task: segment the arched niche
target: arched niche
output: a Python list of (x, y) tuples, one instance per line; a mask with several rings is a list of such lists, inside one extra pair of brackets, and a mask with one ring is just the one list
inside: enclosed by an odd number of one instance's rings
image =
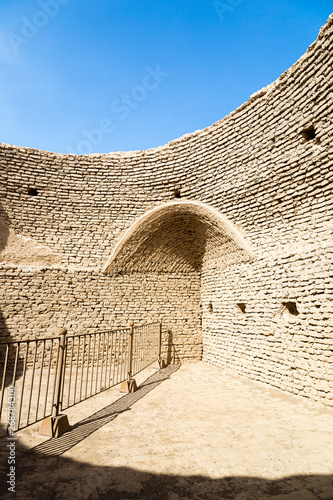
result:
[(222, 214), (214, 208), (201, 202), (181, 200), (159, 205), (141, 216), (126, 232), (115, 247), (104, 269), (105, 273), (109, 275), (141, 273), (180, 273), (199, 272), (203, 267), (207, 269), (224, 267), (233, 263), (251, 260), (253, 256), (250, 244), (245, 239), (242, 233)]

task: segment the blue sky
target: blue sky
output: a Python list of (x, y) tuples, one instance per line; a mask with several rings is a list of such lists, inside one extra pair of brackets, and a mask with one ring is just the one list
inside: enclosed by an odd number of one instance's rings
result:
[(84, 153), (134, 150), (160, 146), (182, 135), (210, 125), (241, 105), (252, 93), (269, 84), (296, 61), (316, 38), (319, 30), (332, 11), (332, 1), (284, 0), (273, 1), (261, 0), (131, 0), (26, 0), (0, 1), (0, 142), (64, 153)]

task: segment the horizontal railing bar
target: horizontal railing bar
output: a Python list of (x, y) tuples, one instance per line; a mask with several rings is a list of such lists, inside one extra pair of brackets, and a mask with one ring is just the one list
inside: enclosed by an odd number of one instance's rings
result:
[[(130, 328), (121, 328), (117, 330), (108, 330), (89, 333), (85, 333), (67, 336), (66, 338), (69, 339), (85, 336), (92, 335), (100, 335), (104, 333), (112, 334), (116, 334), (120, 332), (130, 332)], [(16, 341), (6, 342), (0, 342), (0, 346), (5, 345), (12, 345), (29, 342), (41, 342), (49, 340), (53, 340), (58, 338), (58, 336), (54, 336), (56, 337), (48, 337), (35, 339), (29, 338), (31, 339), (25, 339)]]
[(137, 325), (134, 326), (134, 330), (144, 327), (148, 326), (159, 325), (160, 323), (159, 321), (155, 321), (157, 322), (148, 323)]
[[(69, 339), (85, 336), (92, 335), (100, 335), (105, 333), (112, 334), (117, 334), (118, 332), (122, 332), (126, 331), (130, 333), (130, 328), (120, 328), (117, 330), (105, 330), (96, 332), (79, 334), (67, 336), (66, 338)], [(5, 345), (13, 345), (28, 342), (43, 342), (49, 340), (53, 340), (59, 337), (57, 336), (53, 337), (49, 337), (34, 339), (33, 338), (20, 340), (16, 341), (6, 342), (0, 342), (0, 346)], [(159, 324), (159, 321), (154, 323), (148, 323), (141, 325), (134, 326), (134, 330), (137, 330), (146, 326), (151, 326)]]
[[(120, 329), (108, 330), (98, 330), (97, 332), (85, 333), (78, 334), (66, 336), (66, 338), (74, 338), (82, 336), (93, 335), (99, 335), (105, 333), (112, 334), (116, 334), (119, 332), (130, 332), (130, 328), (118, 328)], [(13, 345), (22, 343), (27, 342), (41, 342), (58, 338), (58, 336), (53, 336), (55, 337), (45, 337), (24, 339), (20, 340), (16, 340), (8, 342), (0, 342), (0, 346), (5, 345)], [(140, 325), (136, 328), (146, 325)], [(154, 323), (149, 323), (151, 324), (147, 324), (147, 325), (151, 325)]]
[(74, 335), (70, 335), (65, 338), (70, 339), (81, 337), (95, 335), (110, 334), (114, 335), (118, 333), (126, 332), (130, 333), (130, 329), (120, 329), (118, 330), (106, 331), (102, 331), (90, 333), (78, 334)]
[[(111, 333), (115, 332), (115, 333), (119, 331), (126, 331), (131, 329), (128, 327), (118, 327), (120, 328), (115, 328), (111, 330), (103, 330), (97, 329), (96, 333), (95, 331), (91, 332), (92, 334), (99, 333)], [(89, 333), (88, 331), (87, 333)]]
[(25, 339), (17, 341), (5, 342), (0, 342), (0, 346), (3, 345), (12, 345), (29, 342), (41, 342), (49, 340), (53, 340), (58, 338), (56, 335), (55, 337), (51, 337), (34, 339)]

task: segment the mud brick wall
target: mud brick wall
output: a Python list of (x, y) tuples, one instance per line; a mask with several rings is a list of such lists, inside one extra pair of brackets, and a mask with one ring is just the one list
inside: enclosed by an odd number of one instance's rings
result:
[(332, 299), (333, 194), (332, 141), (333, 122), (332, 75), (333, 20), (331, 16), (308, 51), (274, 83), (256, 93), (244, 104), (222, 120), (205, 129), (185, 136), (157, 149), (83, 156), (65, 155), (1, 144), (0, 150), (0, 258), (2, 269), (0, 306), (4, 336), (24, 336), (33, 328), (44, 336), (65, 323), (73, 328), (85, 328), (94, 325), (126, 324), (128, 319), (139, 321), (163, 316), (182, 359), (200, 359), (202, 350), (204, 360), (288, 391), (332, 405), (333, 376)]
[[(307, 249), (304, 253), (293, 258), (286, 256), (277, 256), (269, 260), (263, 259), (254, 264), (228, 268), (217, 275), (210, 272), (202, 276), (202, 299), (205, 310), (203, 325), (204, 361), (225, 367), (241, 374), (297, 394), (305, 395), (333, 406), (333, 322), (332, 318), (333, 308), (332, 294), (333, 290), (333, 250), (328, 253), (313, 246), (311, 251)], [(274, 282), (272, 278), (272, 268), (274, 268)]]
[(130, 321), (137, 325), (147, 322), (162, 321), (163, 356), (167, 358), (170, 346), (178, 359), (187, 360), (200, 359), (202, 354), (202, 341), (200, 327), (201, 312), (200, 307), (200, 277), (195, 274), (183, 276), (177, 275), (145, 275), (119, 276), (112, 280), (94, 271), (73, 271), (54, 268), (50, 269), (26, 268), (17, 266), (3, 265), (0, 278), (1, 290), (6, 292), (2, 295), (2, 315), (7, 334), (2, 336), (2, 340), (18, 340), (26, 338), (40, 338), (57, 335), (65, 324), (69, 334), (103, 331), (122, 326), (127, 326)]

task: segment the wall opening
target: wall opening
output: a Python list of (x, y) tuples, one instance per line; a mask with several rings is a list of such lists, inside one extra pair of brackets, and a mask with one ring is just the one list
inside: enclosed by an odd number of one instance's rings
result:
[(237, 308), (239, 313), (244, 314), (245, 314), (246, 310), (246, 304), (244, 303), (237, 303)]
[(313, 125), (311, 125), (311, 126), (302, 130), (301, 135), (305, 142), (311, 141), (312, 140), (316, 138), (316, 134), (315, 129)]
[(29, 188), (27, 194), (30, 196), (37, 196), (38, 194), (38, 192), (36, 188)]
[(287, 302), (282, 302), (282, 304), (284, 307), (284, 311), (288, 312), (291, 316), (297, 316), (299, 315), (299, 311), (298, 311), (296, 302), (289, 301)]

